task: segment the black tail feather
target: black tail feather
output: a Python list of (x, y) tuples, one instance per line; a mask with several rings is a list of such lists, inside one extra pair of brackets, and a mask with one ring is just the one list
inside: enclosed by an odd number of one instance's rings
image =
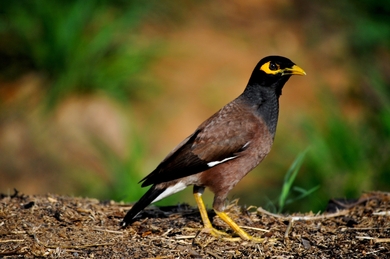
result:
[(135, 203), (131, 209), (129, 210), (121, 223), (121, 227), (125, 227), (130, 224), (137, 215), (154, 200), (163, 192), (165, 191), (165, 188), (161, 189), (156, 189), (154, 184), (140, 199), (139, 201)]

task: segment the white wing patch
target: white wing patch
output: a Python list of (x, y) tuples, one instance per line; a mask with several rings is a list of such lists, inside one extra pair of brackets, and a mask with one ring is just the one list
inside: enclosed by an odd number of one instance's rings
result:
[[(220, 161), (213, 161), (206, 164), (210, 167), (213, 167), (217, 165), (225, 162), (229, 160), (231, 160), (237, 157), (238, 156), (232, 156), (234, 157), (229, 157), (224, 159)], [(241, 148), (244, 149), (249, 145), (251, 141), (249, 141)]]
[(183, 190), (188, 186), (183, 183), (184, 182), (179, 182), (174, 185), (169, 187), (163, 192), (155, 199), (151, 202), (153, 203), (158, 201), (166, 197)]
[(252, 141), (248, 141), (242, 148), (243, 149), (245, 149), (251, 142)]
[(220, 161), (215, 161), (207, 163), (207, 164), (209, 167), (213, 167), (217, 165), (225, 162), (232, 159), (236, 158), (238, 156), (233, 156), (235, 157), (229, 157), (224, 159)]

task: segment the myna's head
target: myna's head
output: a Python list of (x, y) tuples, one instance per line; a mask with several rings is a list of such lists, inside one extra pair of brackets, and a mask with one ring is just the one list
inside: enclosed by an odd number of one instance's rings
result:
[(251, 77), (248, 84), (259, 84), (263, 86), (269, 86), (277, 84), (281, 84), (281, 87), (283, 87), (284, 83), (288, 80), (291, 75), (306, 75), (305, 71), (290, 60), (290, 59), (280, 56), (267, 56), (259, 61), (252, 73)]

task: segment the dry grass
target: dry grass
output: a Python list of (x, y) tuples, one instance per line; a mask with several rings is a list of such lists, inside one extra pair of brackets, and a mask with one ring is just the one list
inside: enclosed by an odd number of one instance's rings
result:
[[(92, 199), (65, 197), (55, 195), (37, 196), (13, 195), (0, 198), (0, 257), (5, 258), (22, 257), (26, 258), (41, 257), (76, 258), (386, 258), (390, 256), (390, 193), (366, 193), (357, 201), (349, 204), (336, 202), (338, 208), (343, 208), (334, 212), (317, 215), (309, 214), (296, 214), (287, 216), (269, 213), (260, 208), (244, 210), (233, 202), (229, 209), (229, 215), (253, 235), (266, 238), (265, 242), (261, 244), (243, 241), (235, 242), (228, 242), (220, 240), (200, 231), (202, 225), (197, 209), (185, 205), (157, 208), (149, 207), (133, 225), (125, 229), (119, 228), (119, 223), (130, 206), (109, 201), (105, 202)], [(218, 228), (229, 232), (225, 224), (210, 211), (210, 216), (214, 217), (213, 224)]]

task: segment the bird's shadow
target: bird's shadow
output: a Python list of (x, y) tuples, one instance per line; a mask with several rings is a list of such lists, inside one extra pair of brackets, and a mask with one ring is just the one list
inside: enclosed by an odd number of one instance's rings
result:
[[(158, 218), (168, 218), (174, 214), (179, 214), (183, 218), (187, 220), (197, 221), (201, 221), (201, 217), (198, 208), (189, 205), (185, 203), (181, 204), (168, 206), (149, 206), (142, 211), (134, 218), (132, 222), (136, 221), (140, 221), (147, 218), (153, 219)], [(207, 210), (209, 218), (212, 218), (217, 214), (211, 209)]]

